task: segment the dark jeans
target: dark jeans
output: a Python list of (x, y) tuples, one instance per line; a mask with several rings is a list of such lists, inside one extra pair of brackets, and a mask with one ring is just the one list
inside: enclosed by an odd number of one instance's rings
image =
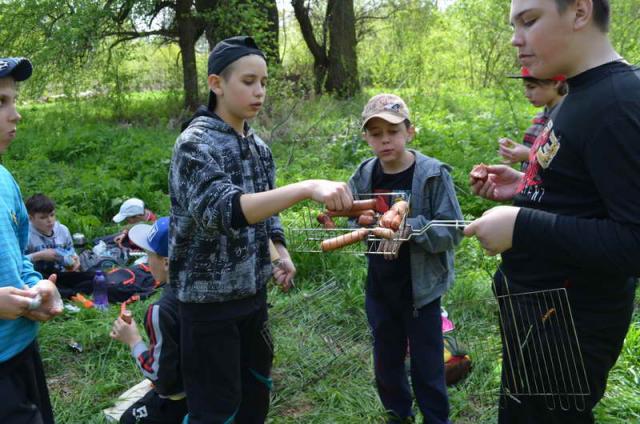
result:
[(181, 361), (189, 415), (188, 423), (227, 424), (264, 423), (269, 407), (271, 384), (270, 376), (273, 354), (264, 337), (267, 327), (267, 310), (266, 303), (258, 309), (237, 317), (217, 316), (211, 305), (201, 304), (180, 303), (181, 325)]
[(367, 293), (365, 303), (367, 315), (373, 338), (374, 369), (378, 393), (385, 409), (391, 414), (402, 419), (412, 416), (412, 397), (405, 368), (405, 361), (408, 341), (411, 363), (411, 380), (417, 403), (426, 423), (432, 424), (448, 423), (449, 406), (444, 371), (442, 326), (441, 321), (440, 298), (420, 308), (415, 317), (412, 305), (408, 304), (401, 308), (395, 308), (381, 299), (376, 298)]
[(2, 398), (0, 402), (0, 423), (7, 424), (53, 424), (54, 420), (44, 373), (37, 343), (35, 341), (13, 358), (0, 364), (0, 394)]

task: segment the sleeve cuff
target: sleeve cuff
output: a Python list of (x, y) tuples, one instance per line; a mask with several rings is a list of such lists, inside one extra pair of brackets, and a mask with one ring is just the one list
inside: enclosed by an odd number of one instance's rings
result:
[(139, 341), (139, 342), (135, 344), (131, 350), (131, 353), (133, 357), (137, 359), (142, 353), (148, 350), (147, 345), (143, 342), (145, 341)]
[(279, 233), (274, 233), (269, 236), (274, 243), (277, 242), (281, 244), (286, 248), (287, 246), (286, 241), (284, 235), (283, 235)]

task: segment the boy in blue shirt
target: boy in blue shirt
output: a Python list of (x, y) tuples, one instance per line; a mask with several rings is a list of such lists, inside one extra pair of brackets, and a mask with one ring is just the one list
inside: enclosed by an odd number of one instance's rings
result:
[[(62, 312), (62, 303), (53, 281), (42, 280), (40, 274), (34, 271), (32, 264), (24, 254), (28, 242), (29, 222), (19, 187), (7, 169), (0, 165), (0, 318), (0, 372), (0, 392), (3, 398), (0, 404), (0, 420), (3, 424), (32, 423), (54, 423), (53, 415), (36, 338), (38, 327), (37, 321), (45, 321)], [(31, 62), (23, 58), (0, 58), (0, 154), (4, 153), (16, 136), (16, 127), (21, 118), (15, 107), (17, 92), (16, 82), (26, 80), (32, 74)]]

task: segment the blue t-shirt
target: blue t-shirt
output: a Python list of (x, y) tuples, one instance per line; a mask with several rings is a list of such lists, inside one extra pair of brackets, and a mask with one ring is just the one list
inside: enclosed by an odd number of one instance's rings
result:
[[(34, 270), (31, 262), (24, 254), (27, 245), (29, 233), (29, 221), (26, 209), (24, 205), (19, 187), (9, 172), (0, 164), (0, 287), (12, 286), (18, 288), (22, 288), (26, 285), (33, 286), (41, 279), (41, 275)], [(38, 323), (23, 317), (13, 320), (0, 320), (0, 363), (10, 359), (23, 350), (36, 338)]]

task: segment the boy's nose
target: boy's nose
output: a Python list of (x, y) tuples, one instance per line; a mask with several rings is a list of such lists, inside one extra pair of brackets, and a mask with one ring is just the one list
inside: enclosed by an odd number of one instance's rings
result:
[(19, 114), (14, 104), (10, 113), (10, 121), (13, 122), (17, 123), (18, 122), (22, 119), (21, 115)]
[(524, 40), (521, 34), (518, 30), (515, 30), (512, 36), (511, 41), (512, 46), (517, 47), (519, 47), (523, 45)]

